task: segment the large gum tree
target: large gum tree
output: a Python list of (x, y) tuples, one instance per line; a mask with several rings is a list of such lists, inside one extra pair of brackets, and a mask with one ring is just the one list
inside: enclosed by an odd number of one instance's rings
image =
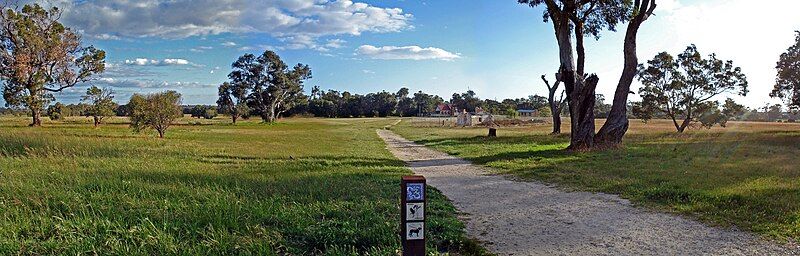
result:
[[(559, 57), (560, 65), (557, 77), (564, 84), (569, 108), (571, 124), (571, 139), (569, 149), (574, 150), (584, 150), (594, 148), (598, 138), (595, 138), (594, 107), (596, 99), (595, 92), (599, 78), (593, 74), (587, 75), (585, 68), (585, 53), (584, 38), (590, 36), (599, 39), (601, 31), (606, 29), (614, 31), (618, 24), (628, 22), (625, 41), (625, 67), (616, 92), (625, 91), (625, 96), (615, 96), (614, 105), (627, 105), (627, 95), (636, 70), (636, 36), (640, 26), (653, 12), (656, 5), (654, 0), (518, 0), (519, 3), (534, 7), (541, 5), (546, 7), (543, 17), (545, 22), (552, 22), (559, 49)], [(599, 140), (603, 145), (619, 143), (627, 128), (627, 123), (618, 126), (625, 129), (621, 132), (617, 129), (602, 131)], [(619, 139), (608, 139), (612, 133), (615, 138), (618, 134)], [(632, 66), (633, 73), (628, 72)]]
[(16, 8), (2, 5), (0, 15), (0, 78), (3, 82), (3, 96), (8, 106), (25, 107), (30, 111), (32, 118), (31, 126), (41, 126), (41, 111), (55, 99), (53, 94), (87, 81), (95, 75), (103, 72), (105, 68), (105, 52), (91, 46), (83, 47), (80, 36), (59, 22), (62, 12), (56, 7), (46, 9), (37, 4)]

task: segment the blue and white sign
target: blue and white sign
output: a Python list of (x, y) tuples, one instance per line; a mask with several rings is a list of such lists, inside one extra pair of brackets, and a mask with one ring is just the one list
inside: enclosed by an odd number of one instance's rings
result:
[(420, 201), (424, 199), (424, 184), (422, 183), (408, 183), (407, 186), (406, 196), (406, 200), (411, 201)]

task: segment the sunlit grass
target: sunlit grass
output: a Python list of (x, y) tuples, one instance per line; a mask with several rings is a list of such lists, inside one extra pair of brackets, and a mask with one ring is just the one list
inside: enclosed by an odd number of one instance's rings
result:
[[(376, 129), (396, 121), (391, 119), (355, 119), (349, 120), (291, 119), (275, 125), (267, 125), (252, 121), (232, 126), (226, 119), (204, 120), (184, 118), (168, 131), (166, 139), (157, 139), (155, 133), (132, 134), (124, 119), (117, 118), (95, 130), (85, 118), (71, 118), (61, 122), (46, 121), (42, 128), (26, 128), (27, 118), (0, 117), (0, 255), (18, 254), (119, 254), (123, 255), (206, 254), (306, 255), (311, 254), (395, 254), (399, 247), (398, 185), (400, 176), (410, 173), (402, 162), (392, 156), (375, 133)], [(435, 190), (431, 195), (429, 209), (429, 250), (473, 252), (480, 250), (464, 237), (463, 225), (455, 218), (455, 208)]]
[[(777, 239), (800, 239), (800, 129), (800, 124), (732, 122), (728, 128), (696, 129), (678, 135), (670, 122), (659, 120), (646, 124), (634, 119), (623, 149), (581, 153), (563, 151), (568, 144), (568, 135), (551, 136), (549, 125), (500, 128), (498, 138), (485, 138), (487, 128), (442, 128), (434, 121), (419, 119), (408, 119), (393, 130), (411, 139), (484, 165), (495, 167), (503, 173), (511, 174), (524, 179), (533, 179), (561, 185), (563, 188), (619, 194), (636, 202), (664, 210), (687, 214), (708, 222), (725, 226), (733, 225)], [(569, 131), (566, 123), (562, 130)]]

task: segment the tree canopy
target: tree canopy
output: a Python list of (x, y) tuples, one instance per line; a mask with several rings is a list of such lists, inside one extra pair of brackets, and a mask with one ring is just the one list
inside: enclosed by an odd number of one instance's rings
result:
[(784, 99), (790, 108), (796, 110), (800, 109), (800, 31), (796, 31), (795, 44), (788, 48), (780, 57), (776, 67), (777, 71), (776, 83), (770, 96)]
[(135, 94), (132, 96), (128, 105), (131, 111), (130, 116), (131, 126), (136, 132), (140, 132), (146, 129), (151, 128), (157, 131), (160, 138), (164, 138), (167, 129), (171, 126), (173, 121), (182, 116), (181, 101), (181, 94), (174, 91), (168, 91), (164, 92), (145, 95)]
[(114, 95), (114, 91), (110, 88), (101, 89), (95, 86), (93, 86), (87, 89), (86, 94), (82, 97), (82, 101), (88, 103), (89, 107), (85, 110), (84, 115), (93, 118), (94, 124), (95, 127), (99, 126), (106, 117), (114, 115), (117, 104), (113, 102)]
[(248, 53), (238, 58), (232, 65), (233, 71), (228, 75), (235, 90), (247, 91), (247, 106), (262, 117), (264, 121), (270, 123), (275, 122), (280, 115), (293, 107), (304, 98), (303, 91), (303, 82), (312, 77), (311, 70), (308, 65), (298, 64), (291, 69), (287, 66), (275, 52), (268, 50), (258, 57)]
[(37, 4), (23, 6), (20, 11), (2, 6), (0, 14), (0, 72), (0, 77), (3, 81), (3, 96), (8, 106), (21, 106), (29, 109), (33, 119), (31, 126), (41, 126), (40, 118), (43, 108), (55, 99), (53, 93), (60, 92), (77, 84), (88, 81), (95, 75), (105, 71), (105, 52), (91, 46), (83, 47), (80, 36), (71, 29), (59, 23), (62, 11), (55, 7), (46, 9)]
[[(693, 122), (701, 121), (699, 117), (718, 110), (719, 103), (711, 100), (715, 97), (724, 93), (737, 93), (744, 96), (748, 93), (748, 82), (740, 67), (734, 67), (733, 62), (720, 60), (713, 53), (704, 59), (695, 45), (691, 45), (676, 58), (665, 52), (659, 53), (645, 65), (640, 65), (638, 76), (643, 85), (639, 92), (643, 99), (636, 112), (640, 118), (646, 119), (653, 115), (653, 111), (661, 111), (671, 118), (678, 132), (682, 132)], [(706, 119), (704, 126), (712, 125), (724, 121), (710, 122)], [(679, 124), (678, 119), (684, 119)]]

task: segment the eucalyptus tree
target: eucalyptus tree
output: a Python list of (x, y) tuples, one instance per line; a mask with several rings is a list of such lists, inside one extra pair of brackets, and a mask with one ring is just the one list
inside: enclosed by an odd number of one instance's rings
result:
[(134, 94), (131, 98), (128, 104), (130, 111), (131, 128), (136, 132), (140, 132), (146, 129), (151, 128), (157, 131), (160, 138), (164, 138), (166, 131), (176, 119), (182, 117), (181, 100), (181, 94), (174, 91), (168, 91), (164, 92), (145, 95), (138, 94)]
[[(625, 90), (626, 96), (615, 97), (614, 105), (622, 106), (622, 110), (626, 112), (627, 100), (627, 95), (633, 76), (627, 71), (636, 69), (636, 63), (631, 64), (630, 60), (635, 61), (636, 37), (640, 25), (651, 15), (655, 8), (655, 0), (592, 0), (518, 0), (519, 3), (534, 7), (545, 4), (546, 10), (543, 16), (545, 22), (552, 21), (559, 50), (560, 67), (557, 75), (564, 84), (570, 113), (571, 125), (571, 140), (569, 148), (575, 150), (594, 148), (595, 140), (594, 107), (596, 99), (595, 92), (599, 79), (595, 74), (587, 75), (584, 69), (585, 65), (585, 56), (584, 37), (593, 36), (596, 40), (600, 38), (600, 33), (606, 29), (615, 31), (618, 24), (629, 22), (625, 40), (625, 51), (626, 65), (618, 86), (617, 91)], [(621, 133), (616, 129), (601, 129), (601, 135), (598, 140), (604, 144), (615, 141), (620, 141), (628, 126), (624, 125)], [(571, 43), (573, 34), (575, 38), (575, 44)], [(609, 139), (610, 135), (621, 139)], [(621, 122), (613, 118), (615, 124)]]
[(247, 88), (244, 86), (236, 86), (228, 82), (225, 82), (218, 87), (218, 98), (217, 103), (219, 112), (223, 114), (227, 114), (231, 116), (233, 124), (236, 124), (237, 120), (242, 117), (247, 117), (250, 110), (247, 104)]
[(776, 68), (778, 72), (776, 79), (776, 83), (770, 96), (777, 97), (785, 99), (789, 108), (796, 110), (800, 109), (800, 31), (796, 31), (795, 44), (788, 48), (780, 57), (777, 63)]
[(53, 93), (61, 92), (80, 83), (87, 82), (95, 75), (103, 72), (105, 68), (105, 52), (90, 46), (84, 47), (80, 36), (71, 29), (59, 23), (62, 11), (55, 7), (46, 9), (37, 4), (23, 6), (21, 9), (0, 6), (0, 62), (0, 78), (3, 82), (3, 96), (8, 106), (28, 108), (32, 117), (31, 126), (40, 126), (42, 109), (55, 99)]
[[(645, 65), (640, 65), (638, 76), (643, 85), (639, 92), (643, 99), (637, 112), (642, 117), (648, 117), (653, 116), (654, 111), (660, 111), (671, 118), (678, 132), (683, 132), (692, 122), (700, 122), (703, 115), (719, 108), (719, 103), (711, 99), (726, 93), (737, 93), (744, 97), (748, 92), (748, 82), (740, 67), (734, 67), (732, 60), (724, 61), (717, 58), (714, 53), (705, 58), (699, 53), (695, 45), (691, 45), (676, 58), (665, 52), (659, 53)], [(727, 106), (733, 107), (734, 105), (726, 102)], [(728, 110), (732, 113), (736, 110)]]
[(95, 86), (93, 86), (87, 89), (86, 94), (82, 96), (81, 100), (89, 104), (88, 108), (84, 111), (83, 115), (93, 118), (94, 127), (98, 127), (106, 117), (113, 116), (117, 105), (113, 102), (114, 92), (111, 88), (102, 89)]
[(248, 88), (247, 105), (262, 117), (263, 122), (274, 123), (280, 115), (298, 104), (303, 97), (303, 85), (304, 81), (311, 78), (311, 70), (308, 65), (298, 64), (291, 69), (287, 66), (275, 52), (268, 50), (258, 57), (249, 53), (242, 56), (232, 64), (234, 70), (228, 75), (234, 87)]
[(635, 0), (629, 16), (625, 16), (629, 19), (623, 46), (624, 58), (623, 70), (616, 89), (610, 113), (604, 124), (598, 132), (595, 138), (595, 143), (607, 147), (616, 147), (621, 143), (623, 138), (629, 127), (628, 112), (628, 97), (631, 92), (630, 87), (636, 75), (639, 62), (637, 54), (637, 40), (638, 32), (642, 24), (651, 16), (655, 10), (657, 5), (654, 0)]

